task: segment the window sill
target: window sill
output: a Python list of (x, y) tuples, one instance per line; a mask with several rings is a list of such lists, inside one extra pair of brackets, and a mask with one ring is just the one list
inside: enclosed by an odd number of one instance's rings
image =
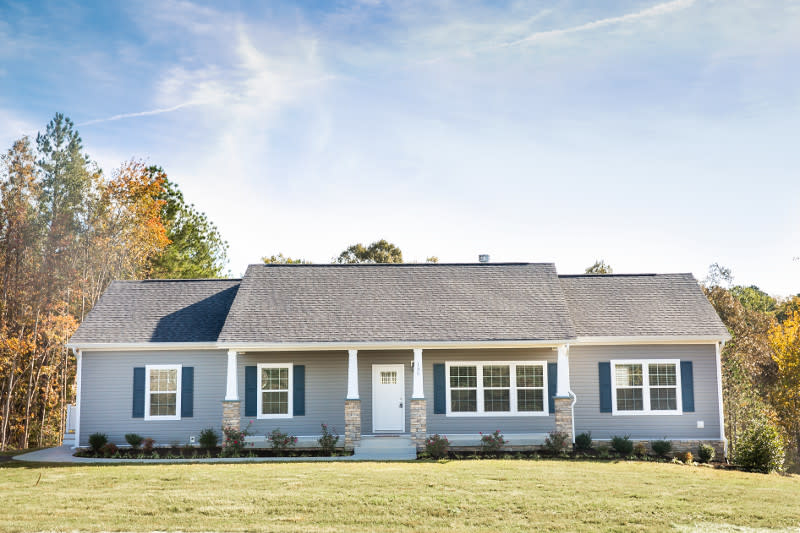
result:
[(172, 416), (172, 415), (169, 416), (165, 415), (163, 416), (145, 416), (144, 419), (146, 421), (177, 421), (181, 420), (181, 417), (177, 415)]
[(447, 412), (446, 417), (469, 417), (473, 418), (490, 417), (534, 417), (549, 416), (550, 412), (475, 412)]
[(258, 420), (267, 419), (288, 419), (293, 418), (293, 415), (289, 414), (275, 414), (273, 415), (259, 415), (256, 417)]
[(671, 416), (682, 415), (685, 413), (678, 411), (613, 411), (611, 416), (644, 416), (648, 415), (663, 416)]

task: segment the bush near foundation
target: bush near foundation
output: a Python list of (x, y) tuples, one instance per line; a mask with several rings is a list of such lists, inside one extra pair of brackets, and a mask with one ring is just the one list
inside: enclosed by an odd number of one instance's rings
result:
[(747, 470), (765, 473), (778, 472), (784, 470), (785, 452), (783, 439), (776, 426), (765, 420), (759, 420), (754, 422), (736, 439), (732, 455), (733, 463)]
[(715, 450), (712, 445), (704, 444), (700, 444), (698, 448), (697, 458), (699, 462), (704, 463), (709, 463), (714, 459), (715, 455)]
[(108, 441), (107, 434), (97, 432), (90, 435), (88, 440), (91, 450), (96, 453), (99, 453), (103, 447)]
[(672, 448), (672, 443), (667, 440), (655, 440), (651, 442), (651, 447), (653, 451), (656, 455), (660, 457), (664, 457), (671, 452)]
[(634, 446), (633, 443), (630, 439), (630, 435), (620, 436), (614, 435), (611, 440), (611, 445), (614, 450), (618, 453), (627, 456), (631, 455)]
[(592, 442), (591, 432), (584, 432), (579, 434), (575, 438), (575, 448), (580, 451), (588, 451), (592, 449), (593, 440)]
[(569, 445), (569, 436), (567, 433), (556, 431), (551, 431), (545, 438), (543, 448), (554, 455), (559, 455), (565, 453)]
[(435, 459), (441, 459), (448, 456), (450, 444), (446, 436), (443, 436), (436, 434), (426, 439), (424, 451), (424, 455)]
[(130, 433), (125, 435), (126, 442), (130, 445), (133, 450), (138, 450), (140, 447), (144, 437), (134, 433)]

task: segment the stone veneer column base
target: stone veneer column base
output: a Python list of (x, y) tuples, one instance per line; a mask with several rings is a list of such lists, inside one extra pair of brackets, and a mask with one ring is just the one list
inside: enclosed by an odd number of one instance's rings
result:
[(412, 442), (415, 444), (418, 450), (424, 448), (427, 435), (426, 412), (426, 399), (412, 399), (410, 403), (410, 430)]
[(360, 445), (361, 437), (361, 402), (357, 399), (345, 399), (345, 449), (351, 449)]
[(240, 429), (241, 412), (240, 411), (240, 400), (225, 400), (222, 402), (223, 408), (223, 413), (222, 426), (232, 428), (238, 430)]
[(571, 409), (572, 399), (569, 397), (554, 397), (555, 421), (555, 431), (567, 434), (569, 438), (567, 442), (572, 443), (573, 437), (573, 431), (572, 408)]

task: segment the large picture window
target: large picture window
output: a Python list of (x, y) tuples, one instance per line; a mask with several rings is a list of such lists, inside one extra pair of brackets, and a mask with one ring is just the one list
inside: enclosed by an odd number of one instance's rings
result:
[(547, 387), (545, 362), (452, 362), (446, 364), (447, 372), (447, 414), (451, 416), (485, 416), (512, 415), (527, 416), (548, 414), (545, 392)]
[(612, 362), (612, 414), (680, 414), (681, 410), (679, 360), (619, 360)]
[(259, 387), (258, 404), (258, 418), (288, 418), (292, 416), (292, 364), (258, 364)]
[(180, 420), (180, 389), (181, 365), (147, 365), (146, 369), (145, 398), (145, 419), (152, 420)]

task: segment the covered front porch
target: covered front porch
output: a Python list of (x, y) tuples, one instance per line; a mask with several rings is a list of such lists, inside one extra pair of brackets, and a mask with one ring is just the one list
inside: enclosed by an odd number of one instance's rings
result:
[[(418, 450), (422, 448), (428, 435), (436, 433), (446, 435), (454, 448), (479, 446), (481, 434), (500, 430), (515, 448), (539, 445), (549, 431), (558, 430), (573, 436), (572, 399), (569, 386), (569, 347), (565, 344), (518, 347), (491, 346), (431, 347), (363, 347), (319, 349), (228, 350), (226, 395), (223, 404), (223, 426), (249, 429), (252, 446), (268, 446), (267, 436), (274, 428), (298, 437), (298, 447), (314, 447), (323, 423), (337, 431), (348, 449), (358, 448), (366, 436), (401, 436), (409, 439)], [(473, 370), (472, 383), (475, 392), (453, 392), (456, 378), (450, 375), (455, 365)], [(523, 385), (539, 386), (524, 392), (539, 394), (539, 412), (523, 408)], [(465, 412), (456, 399), (471, 393), (474, 412)], [(522, 368), (536, 370), (539, 381), (529, 384), (523, 383)], [(489, 385), (498, 385), (490, 390), (494, 398), (502, 398), (507, 403), (489, 412)], [(492, 384), (488, 366), (502, 374), (500, 382)]]

